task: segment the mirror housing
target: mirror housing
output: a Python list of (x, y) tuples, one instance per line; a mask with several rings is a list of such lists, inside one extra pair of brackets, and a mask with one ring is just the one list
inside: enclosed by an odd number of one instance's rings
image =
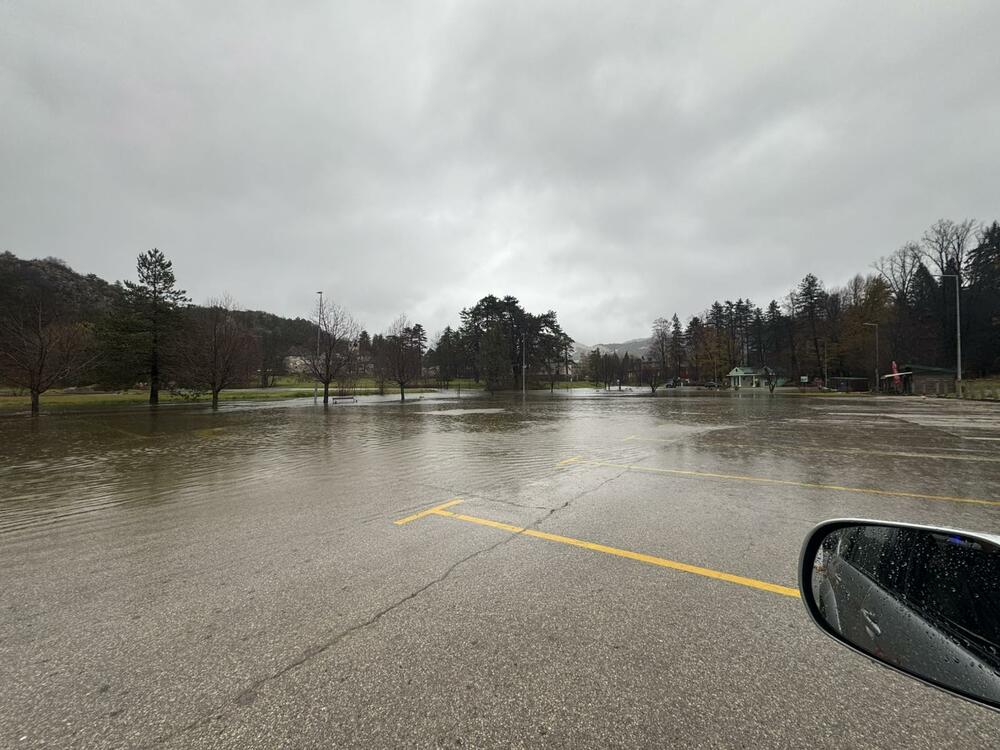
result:
[(1000, 536), (909, 524), (860, 519), (840, 519), (822, 522), (809, 533), (802, 547), (799, 563), (799, 585), (802, 601), (816, 625), (831, 638), (876, 662), (949, 693), (1000, 711)]

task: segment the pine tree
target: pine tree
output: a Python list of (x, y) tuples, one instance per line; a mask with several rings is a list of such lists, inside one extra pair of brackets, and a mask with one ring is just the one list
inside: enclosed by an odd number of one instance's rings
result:
[(684, 336), (680, 321), (676, 313), (672, 317), (671, 321), (670, 344), (670, 359), (673, 365), (674, 377), (679, 379), (682, 364), (684, 359)]
[(820, 354), (818, 324), (824, 313), (824, 306), (826, 295), (822, 282), (812, 273), (806, 275), (800, 283), (797, 292), (797, 298), (800, 304), (800, 309), (806, 319), (815, 354), (817, 371), (822, 370), (822, 359)]
[(144, 340), (144, 347), (148, 353), (149, 383), (149, 404), (158, 403), (162, 358), (162, 348), (165, 338), (177, 323), (176, 313), (179, 306), (190, 301), (184, 290), (175, 289), (176, 281), (171, 262), (158, 249), (154, 248), (138, 256), (137, 261), (138, 283), (125, 281), (124, 300)]

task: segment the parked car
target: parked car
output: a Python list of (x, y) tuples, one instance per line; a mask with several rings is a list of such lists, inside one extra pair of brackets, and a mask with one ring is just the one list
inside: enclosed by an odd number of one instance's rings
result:
[(708, 389), (715, 389), (719, 388), (719, 384), (714, 381), (706, 381), (702, 387)]

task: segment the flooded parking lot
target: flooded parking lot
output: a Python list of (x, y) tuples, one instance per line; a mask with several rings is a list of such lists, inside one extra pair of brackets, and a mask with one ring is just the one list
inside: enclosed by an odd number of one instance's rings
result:
[(765, 393), (672, 393), (658, 398), (573, 392), (463, 398), (427, 396), (404, 403), (375, 400), (321, 408), (308, 400), (207, 409), (187, 406), (0, 418), (0, 577), (3, 593), (0, 628), (0, 745), (14, 747), (456, 745), (729, 745), (737, 735), (748, 746), (935, 746), (957, 742), (984, 747), (1000, 732), (999, 717), (869, 664), (829, 641), (810, 625), (795, 593), (796, 560), (803, 537), (814, 524), (829, 517), (870, 517), (1000, 532), (1000, 408), (931, 399), (769, 396)]

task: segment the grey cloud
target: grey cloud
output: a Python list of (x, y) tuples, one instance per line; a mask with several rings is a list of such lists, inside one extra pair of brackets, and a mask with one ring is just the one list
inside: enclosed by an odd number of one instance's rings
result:
[(942, 216), (993, 218), (1000, 189), (1000, 107), (991, 95), (1000, 67), (991, 38), (1000, 14), (992, 3), (936, 4), (747, 4), (419, 3), (402, 10), (371, 3), (242, 4), (239, 12), (197, 3), (61, 5), (23, 2), (0, 5), (0, 178), (0, 247), (28, 256), (54, 255), (110, 278), (129, 277), (136, 253), (156, 244), (173, 258), (181, 280), (197, 300), (229, 291), (245, 306), (303, 315), (321, 287), (375, 331), (403, 310), (433, 331), (457, 320), (458, 309), (491, 292), (516, 294), (531, 309), (555, 308), (571, 334), (585, 342), (641, 336), (659, 314), (695, 314), (715, 298), (749, 296), (764, 304), (811, 270), (832, 284), (841, 283)]

